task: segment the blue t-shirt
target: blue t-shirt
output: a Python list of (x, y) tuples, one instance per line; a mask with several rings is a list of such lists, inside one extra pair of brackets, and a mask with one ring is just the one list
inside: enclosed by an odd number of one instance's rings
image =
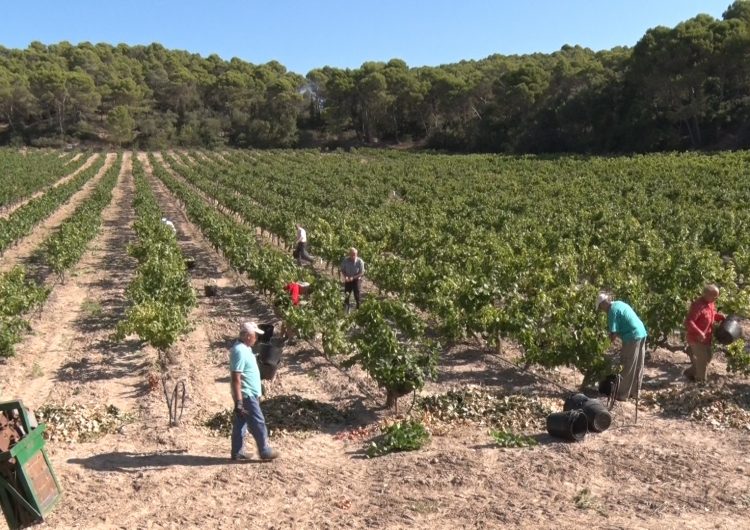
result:
[(620, 301), (614, 301), (611, 306), (608, 312), (608, 332), (618, 334), (623, 342), (630, 342), (646, 338), (647, 334), (645, 326), (632, 308), (627, 303)]
[(260, 374), (255, 355), (250, 347), (238, 341), (231, 349), (230, 358), (230, 372), (241, 372), (241, 391), (243, 396), (252, 397), (260, 397), (262, 393)]

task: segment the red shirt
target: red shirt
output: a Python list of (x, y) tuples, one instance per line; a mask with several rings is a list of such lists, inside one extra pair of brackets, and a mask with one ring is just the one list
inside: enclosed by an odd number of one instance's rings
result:
[[(701, 297), (692, 303), (685, 321), (685, 325), (687, 334), (687, 341), (706, 344), (711, 344), (714, 323), (723, 321), (726, 317), (716, 311), (715, 303), (707, 301)], [(700, 332), (705, 333), (705, 339), (700, 336)]]
[(286, 285), (285, 289), (289, 292), (294, 306), (297, 306), (299, 303), (300, 294), (299, 293), (299, 284), (293, 282)]

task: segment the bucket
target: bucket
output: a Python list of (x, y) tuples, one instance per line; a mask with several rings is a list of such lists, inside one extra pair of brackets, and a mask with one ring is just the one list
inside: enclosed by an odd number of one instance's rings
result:
[(730, 316), (725, 319), (715, 332), (715, 337), (718, 342), (723, 345), (728, 345), (739, 339), (742, 335), (742, 328), (736, 317)]
[(282, 347), (268, 343), (256, 343), (253, 349), (256, 354), (259, 363), (275, 365), (279, 364), (282, 354)]
[(565, 401), (563, 411), (570, 411), (579, 410), (584, 413), (587, 419), (588, 429), (591, 432), (602, 432), (609, 428), (612, 420), (611, 416), (607, 408), (597, 399), (588, 398), (585, 394), (573, 394)]
[(610, 396), (613, 394), (615, 383), (617, 379), (617, 374), (611, 374), (599, 383), (598, 388), (599, 393), (606, 396)]
[(585, 414), (577, 409), (569, 411), (549, 414), (546, 419), (547, 432), (552, 436), (568, 441), (579, 441), (583, 440), (587, 432), (587, 428), (588, 422)]
[(258, 364), (260, 375), (262, 380), (268, 380), (273, 379), (278, 368), (282, 354), (282, 348), (278, 346), (268, 343), (257, 343), (254, 347), (254, 351), (257, 355)]
[(186, 258), (184, 262), (187, 269), (188, 270), (193, 270), (195, 267), (196, 263), (194, 259), (190, 258)]
[(566, 411), (582, 409), (584, 404), (590, 399), (586, 395), (579, 393), (570, 395), (566, 400), (564, 404), (563, 411)]
[(588, 426), (588, 430), (592, 432), (602, 432), (608, 429), (611, 424), (612, 420), (611, 414), (603, 403), (598, 399), (588, 399), (583, 405), (582, 410), (587, 419)]
[(207, 297), (212, 297), (217, 295), (218, 293), (218, 286), (214, 284), (207, 284), (205, 285), (204, 286), (204, 292)]
[(260, 376), (261, 380), (272, 380), (274, 377), (278, 369), (278, 365), (273, 365), (264, 363), (260, 363), (259, 366)]
[(257, 336), (258, 342), (263, 343), (270, 343), (274, 333), (274, 325), (266, 323), (267, 324), (259, 324), (258, 328), (262, 330), (263, 334)]
[(299, 287), (299, 294), (302, 295), (308, 295), (310, 291), (310, 284), (307, 282), (296, 282)]

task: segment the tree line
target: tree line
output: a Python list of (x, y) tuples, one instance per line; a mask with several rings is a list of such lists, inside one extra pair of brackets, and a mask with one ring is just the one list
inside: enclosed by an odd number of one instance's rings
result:
[(80, 141), (155, 149), (169, 146), (298, 147), (412, 143), (445, 150), (515, 153), (606, 153), (750, 147), (750, 0), (736, 0), (719, 19), (701, 14), (672, 28), (660, 27), (648, 30), (634, 47), (595, 52), (578, 46), (566, 46), (554, 53), (490, 57), (434, 67), (409, 67), (404, 61), (368, 62), (356, 69), (316, 68), (304, 76), (289, 71), (277, 61), (256, 65), (234, 58), (230, 60), (165, 49), (162, 45), (136, 46), (62, 42), (48, 46), (35, 41), (24, 50), (0, 48), (0, 144), (54, 146)]

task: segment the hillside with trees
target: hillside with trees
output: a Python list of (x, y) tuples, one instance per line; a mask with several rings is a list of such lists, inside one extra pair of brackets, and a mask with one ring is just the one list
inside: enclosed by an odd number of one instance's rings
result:
[(430, 67), (410, 67), (403, 61), (367, 62), (357, 69), (320, 67), (300, 76), (274, 61), (260, 65), (166, 49), (162, 45), (136, 46), (63, 42), (49, 46), (33, 41), (26, 50), (0, 48), (0, 144), (50, 146), (82, 142), (155, 149), (171, 146), (296, 147), (412, 143), (445, 150), (517, 153), (573, 152), (580, 153), (650, 152), (666, 150), (748, 148), (750, 139), (750, 0), (738, 0), (728, 7), (721, 20), (701, 14), (672, 28), (651, 28), (634, 47), (599, 51), (567, 45), (555, 53), (513, 56), (493, 55), (481, 60)]

